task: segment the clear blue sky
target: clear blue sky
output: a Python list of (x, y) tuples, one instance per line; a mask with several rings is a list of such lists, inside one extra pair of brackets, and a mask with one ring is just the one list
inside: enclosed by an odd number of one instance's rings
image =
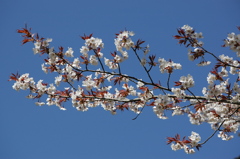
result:
[[(7, 82), (10, 73), (29, 73), (37, 81), (41, 79), (52, 84), (53, 79), (41, 71), (42, 57), (34, 56), (32, 50), (33, 44), (21, 45), (21, 37), (15, 30), (21, 28), (27, 23), (36, 32), (45, 37), (53, 38), (52, 46), (72, 47), (75, 55), (79, 55), (79, 48), (85, 43), (78, 35), (93, 33), (95, 37), (102, 38), (105, 45), (103, 52), (107, 54), (116, 49), (113, 42), (114, 34), (125, 28), (136, 33), (134, 40), (140, 38), (150, 45), (151, 53), (161, 57), (182, 63), (184, 69), (175, 73), (172, 82), (178, 80), (181, 75), (191, 74), (196, 82), (196, 87), (192, 89), (197, 95), (201, 95), (202, 87), (206, 85), (206, 76), (213, 66), (202, 68), (195, 67), (196, 63), (187, 60), (187, 49), (183, 46), (179, 46), (172, 36), (176, 34), (176, 29), (187, 23), (199, 32), (203, 32), (205, 47), (218, 55), (225, 54), (235, 57), (235, 53), (220, 47), (223, 43), (223, 39), (231, 32), (237, 32), (236, 26), (240, 25), (239, 19), (240, 13), (240, 0), (203, 0), (199, 1), (187, 0), (87, 0), (60, 0), (56, 1), (48, 0), (35, 1), (31, 0), (0, 0), (0, 6), (1, 34), (0, 38), (1, 54), (1, 75), (0, 134), (0, 159), (77, 159), (81, 158), (94, 159), (147, 159), (166, 158), (171, 159), (182, 158), (186, 159), (191, 158), (198, 159), (207, 158), (230, 159), (240, 155), (240, 138), (236, 136), (233, 140), (226, 142), (215, 136), (198, 152), (192, 155), (187, 155), (182, 151), (173, 152), (166, 144), (166, 136), (173, 136), (177, 133), (183, 135), (190, 136), (192, 130), (200, 133), (204, 140), (212, 133), (209, 125), (194, 126), (189, 123), (189, 119), (185, 116), (177, 116), (164, 121), (156, 117), (151, 108), (145, 109), (138, 119), (133, 121), (135, 114), (127, 111), (121, 112), (114, 116), (100, 108), (91, 109), (87, 112), (79, 112), (73, 108), (70, 103), (66, 105), (67, 111), (61, 111), (55, 106), (50, 107), (46, 106), (40, 107), (35, 106), (34, 101), (25, 98), (27, 91), (16, 92), (12, 87), (13, 82)], [(144, 72), (140, 69), (138, 64), (127, 63), (122, 72), (129, 74), (133, 74), (139, 78), (145, 78)], [(167, 77), (156, 71), (152, 73), (154, 79), (164, 81)]]

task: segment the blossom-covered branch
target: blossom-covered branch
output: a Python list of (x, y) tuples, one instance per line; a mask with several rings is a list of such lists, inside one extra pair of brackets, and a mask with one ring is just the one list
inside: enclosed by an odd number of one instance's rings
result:
[[(161, 57), (157, 59), (155, 55), (149, 55), (149, 45), (144, 46), (145, 41), (139, 39), (135, 42), (131, 39), (135, 34), (131, 31), (122, 31), (115, 36), (114, 43), (117, 50), (110, 54), (110, 60), (103, 52), (104, 44), (102, 39), (93, 37), (93, 34), (81, 36), (85, 43), (80, 49), (80, 54), (74, 57), (74, 50), (70, 47), (66, 50), (61, 46), (57, 50), (49, 46), (53, 39), (46, 39), (41, 37), (37, 34), (33, 34), (27, 27), (18, 30), (22, 35), (23, 39), (22, 44), (30, 42), (34, 44), (33, 53), (44, 55), (44, 63), (40, 65), (45, 73), (57, 73), (53, 83), (46, 83), (41, 80), (37, 82), (27, 73), (21, 75), (17, 73), (11, 75), (9, 80), (15, 81), (12, 89), (19, 90), (30, 90), (29, 98), (37, 100), (36, 105), (40, 106), (45, 105), (56, 105), (62, 110), (66, 110), (66, 103), (71, 102), (73, 107), (80, 111), (86, 111), (90, 108), (100, 106), (105, 110), (109, 111), (113, 114), (116, 114), (118, 110), (131, 110), (137, 114), (136, 119), (142, 112), (145, 107), (152, 107), (154, 113), (161, 119), (167, 119), (166, 111), (172, 112), (172, 116), (177, 115), (188, 115), (191, 124), (199, 125), (203, 123), (209, 123), (214, 131), (206, 140), (200, 143), (201, 139), (200, 135), (194, 131), (188, 138), (180, 139), (180, 134), (173, 137), (168, 137), (168, 142), (173, 150), (184, 149), (187, 154), (194, 153), (194, 148), (198, 149), (210, 139), (215, 133), (219, 132), (218, 136), (224, 140), (230, 140), (234, 136), (228, 134), (237, 132), (240, 124), (240, 99), (239, 76), (240, 62), (228, 56), (224, 55), (217, 56), (203, 47), (203, 42), (198, 40), (204, 37), (201, 33), (195, 32), (193, 28), (187, 25), (178, 29), (178, 35), (173, 36), (179, 43), (189, 47), (188, 56), (190, 61), (201, 59), (197, 66), (206, 66), (212, 62), (206, 60), (205, 54), (207, 54), (215, 58), (217, 62), (207, 78), (208, 86), (202, 89), (203, 96), (197, 95), (190, 89), (196, 85), (193, 76), (189, 74), (181, 76), (178, 81), (172, 81), (171, 76), (177, 69), (182, 69), (182, 65), (169, 60), (168, 61)], [(125, 61), (135, 57), (130, 57), (129, 51), (133, 51), (138, 62), (145, 72), (149, 80), (144, 80), (140, 77), (124, 74), (123, 66)], [(231, 33), (225, 41), (223, 47), (228, 47), (240, 56), (240, 34), (238, 35)], [(154, 67), (159, 67), (159, 73), (167, 74), (167, 82), (164, 84), (160, 83), (159, 79), (154, 79), (151, 73)], [(229, 74), (233, 75), (234, 81), (229, 79)]]

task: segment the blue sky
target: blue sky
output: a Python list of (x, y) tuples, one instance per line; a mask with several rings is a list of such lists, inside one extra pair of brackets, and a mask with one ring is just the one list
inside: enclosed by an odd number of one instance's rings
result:
[[(145, 109), (138, 119), (133, 121), (135, 114), (127, 111), (121, 112), (114, 116), (100, 108), (91, 109), (87, 112), (79, 112), (73, 108), (69, 102), (66, 106), (67, 111), (61, 111), (55, 106), (50, 107), (46, 106), (40, 107), (35, 106), (34, 101), (25, 98), (29, 91), (16, 91), (12, 89), (13, 82), (7, 82), (10, 73), (29, 73), (37, 81), (41, 79), (49, 83), (53, 83), (53, 78), (40, 71), (43, 58), (32, 54), (32, 44), (21, 45), (22, 37), (15, 32), (26, 24), (45, 38), (53, 38), (52, 46), (72, 47), (75, 55), (79, 56), (79, 48), (85, 43), (79, 36), (92, 33), (96, 37), (102, 38), (105, 45), (103, 52), (107, 54), (116, 50), (113, 41), (116, 32), (126, 29), (135, 32), (134, 40), (140, 38), (150, 45), (151, 53), (166, 59), (170, 59), (183, 65), (183, 69), (174, 73), (172, 81), (176, 81), (183, 75), (191, 74), (195, 78), (196, 86), (192, 90), (199, 96), (203, 86), (207, 85), (206, 76), (212, 67), (198, 68), (195, 63), (187, 60), (187, 49), (183, 46), (179, 46), (172, 36), (176, 34), (176, 29), (186, 24), (195, 28), (197, 32), (203, 32), (205, 47), (218, 55), (225, 54), (236, 57), (234, 53), (221, 46), (228, 33), (237, 32), (236, 26), (239, 26), (240, 4), (239, 0), (204, 0), (200, 1), (186, 0), (118, 0), (70, 0), (66, 1), (60, 0), (56, 1), (46, 0), (37, 1), (33, 0), (23, 0), (19, 1), (7, 0), (1, 0), (0, 4), (1, 32), (0, 40), (1, 52), (1, 71), (2, 75), (0, 80), (2, 90), (0, 112), (0, 159), (63, 159), (67, 158), (76, 159), (82, 158), (127, 159), (183, 158), (187, 159), (213, 158), (226, 159), (237, 157), (239, 153), (239, 137), (235, 136), (233, 140), (226, 142), (214, 136), (200, 151), (192, 155), (187, 155), (182, 151), (173, 152), (166, 144), (166, 136), (173, 136), (177, 133), (189, 136), (192, 130), (200, 133), (204, 141), (212, 132), (209, 125), (194, 126), (190, 124), (186, 116), (171, 117), (167, 120), (158, 119), (150, 107)], [(144, 79), (146, 76), (139, 65), (131, 61), (122, 68), (123, 73), (131, 74)], [(162, 75), (159, 71), (155, 71), (151, 73), (155, 80), (160, 79), (162, 83), (167, 80), (167, 75)]]

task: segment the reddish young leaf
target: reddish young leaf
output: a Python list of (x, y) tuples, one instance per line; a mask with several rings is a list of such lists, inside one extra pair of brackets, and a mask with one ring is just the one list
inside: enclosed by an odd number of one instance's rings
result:
[(24, 44), (28, 42), (34, 41), (34, 39), (32, 38), (30, 39), (24, 39), (22, 40), (22, 44)]
[(120, 111), (124, 111), (124, 109), (128, 110), (129, 107), (127, 103), (119, 105), (117, 105), (116, 108), (122, 110)]
[(174, 35), (176, 36), (172, 36), (176, 39), (180, 39), (185, 38), (185, 37), (177, 35)]
[(181, 86), (182, 84), (182, 82), (178, 82), (180, 81), (176, 82), (175, 81), (175, 86)]
[(211, 73), (215, 75), (217, 80), (223, 81), (223, 78), (218, 74), (217, 69), (212, 70), (214, 71), (210, 71)]
[(196, 111), (200, 110), (201, 112), (204, 108), (205, 110), (205, 104), (203, 103), (197, 103), (194, 107)]
[(18, 73), (14, 74), (12, 72), (12, 77), (11, 75), (8, 81), (15, 80), (13, 81), (17, 81), (20, 76)]
[(83, 40), (90, 39), (91, 38), (93, 34), (91, 34), (88, 36), (84, 34), (84, 36), (80, 36)]
[(117, 54), (115, 50), (112, 54), (111, 52), (111, 54), (114, 58)]

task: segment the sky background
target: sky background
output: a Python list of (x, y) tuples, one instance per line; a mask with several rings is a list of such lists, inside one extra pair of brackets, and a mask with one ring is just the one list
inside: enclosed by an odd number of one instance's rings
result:
[[(192, 130), (200, 133), (203, 141), (213, 132), (208, 124), (197, 126), (190, 124), (187, 116), (175, 116), (165, 120), (158, 119), (150, 107), (145, 109), (137, 120), (132, 120), (136, 115), (129, 111), (119, 112), (114, 116), (100, 107), (92, 109), (86, 112), (80, 112), (71, 106), (71, 103), (65, 104), (67, 111), (61, 111), (55, 106), (50, 107), (46, 106), (40, 107), (35, 106), (35, 101), (27, 99), (28, 91), (16, 91), (12, 89), (13, 82), (7, 81), (10, 74), (18, 71), (20, 74), (27, 73), (37, 81), (41, 79), (48, 83), (54, 83), (54, 78), (42, 72), (41, 67), (44, 58), (32, 53), (33, 44), (21, 45), (22, 37), (15, 32), (26, 24), (35, 32), (46, 38), (53, 38), (51, 45), (56, 48), (60, 46), (73, 48), (75, 56), (80, 56), (79, 49), (85, 42), (78, 36), (93, 33), (94, 37), (102, 38), (105, 45), (103, 53), (108, 54), (116, 50), (113, 41), (116, 32), (126, 29), (135, 32), (134, 40), (141, 39), (150, 45), (151, 54), (183, 64), (183, 69), (175, 72), (171, 82), (177, 81), (183, 75), (191, 74), (195, 80), (196, 86), (190, 90), (201, 96), (202, 87), (207, 86), (206, 77), (213, 65), (202, 68), (196, 66), (196, 62), (187, 61), (187, 49), (183, 46), (179, 46), (172, 36), (177, 34), (176, 29), (186, 24), (194, 27), (197, 32), (203, 32), (205, 48), (217, 55), (225, 54), (235, 57), (235, 53), (231, 52), (228, 48), (222, 48), (223, 40), (229, 33), (234, 32), (238, 33), (236, 26), (240, 25), (239, 19), (240, 11), (240, 0), (203, 0), (199, 1), (189, 0), (100, 0), (60, 0), (56, 1), (48, 0), (37, 1), (33, 0), (0, 0), (0, 6), (1, 34), (0, 38), (1, 54), (1, 73), (0, 122), (0, 159), (77, 159), (82, 158), (93, 159), (97, 158), (108, 159), (147, 159), (166, 158), (171, 159), (182, 158), (186, 159), (191, 158), (199, 159), (206, 158), (230, 159), (240, 155), (240, 138), (235, 135), (234, 139), (226, 142), (215, 136), (197, 152), (192, 155), (188, 155), (182, 150), (174, 152), (166, 143), (166, 137), (173, 136), (178, 133), (184, 136), (190, 136)], [(134, 55), (130, 54), (131, 61), (122, 66), (122, 72), (146, 80), (146, 74), (138, 63), (134, 63)], [(151, 73), (156, 82), (160, 79), (163, 85), (168, 75), (162, 75), (157, 68)]]

